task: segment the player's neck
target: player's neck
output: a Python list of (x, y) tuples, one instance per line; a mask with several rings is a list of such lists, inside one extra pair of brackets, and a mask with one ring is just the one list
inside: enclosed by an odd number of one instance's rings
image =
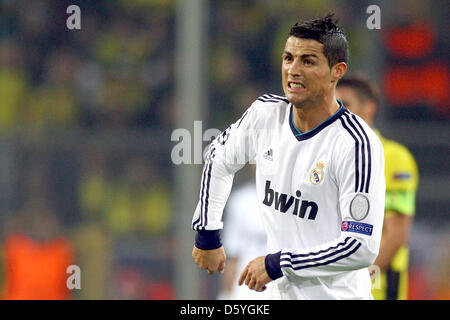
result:
[(313, 129), (328, 119), (339, 110), (340, 106), (334, 96), (330, 99), (324, 99), (319, 102), (312, 104), (308, 105), (296, 106), (293, 107), (293, 117), (294, 123), (297, 129), (304, 133)]

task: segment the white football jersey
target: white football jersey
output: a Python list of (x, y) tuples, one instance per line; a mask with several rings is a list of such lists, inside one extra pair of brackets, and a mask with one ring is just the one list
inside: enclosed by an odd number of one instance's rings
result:
[(252, 159), (256, 160), (256, 186), (262, 222), (267, 234), (267, 255), (265, 261), (266, 270), (273, 280), (268, 287), (274, 299), (371, 299), (371, 281), (367, 267), (374, 262), (379, 250), (384, 214), (385, 186), (383, 148), (377, 136), (363, 120), (348, 110), (338, 101), (341, 107), (334, 115), (312, 130), (302, 133), (295, 126), (293, 119), (293, 105), (284, 97), (268, 94), (258, 98), (237, 122), (233, 124), (212, 142), (206, 154), (200, 189), (200, 198), (192, 220), (193, 229), (197, 231), (196, 247), (207, 250), (221, 247), (219, 230), (223, 228), (222, 213), (231, 190), (234, 173)]

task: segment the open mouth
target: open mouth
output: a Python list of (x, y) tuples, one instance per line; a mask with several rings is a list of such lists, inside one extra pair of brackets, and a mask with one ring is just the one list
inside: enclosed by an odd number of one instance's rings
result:
[(288, 82), (287, 84), (289, 88), (294, 89), (305, 89), (305, 86), (302, 84), (298, 82)]

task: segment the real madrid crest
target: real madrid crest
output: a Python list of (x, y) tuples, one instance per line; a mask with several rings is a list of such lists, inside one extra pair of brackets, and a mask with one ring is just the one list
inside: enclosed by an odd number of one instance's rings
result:
[(310, 178), (311, 183), (315, 184), (319, 184), (323, 179), (324, 175), (324, 171), (323, 168), (325, 167), (325, 163), (322, 161), (318, 161), (314, 169), (311, 171)]

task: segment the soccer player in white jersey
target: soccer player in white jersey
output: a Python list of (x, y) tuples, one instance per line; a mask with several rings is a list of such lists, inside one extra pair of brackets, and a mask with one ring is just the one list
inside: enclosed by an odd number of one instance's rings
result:
[(256, 184), (261, 216), (267, 235), (267, 254), (250, 261), (240, 275), (239, 282), (256, 291), (263, 291), (270, 282), (270, 297), (277, 299), (371, 299), (371, 281), (368, 268), (375, 260), (379, 250), (384, 212), (385, 187), (383, 150), (380, 140), (363, 120), (349, 111), (335, 96), (336, 83), (346, 73), (348, 49), (346, 38), (331, 14), (323, 18), (295, 24), (291, 29), (282, 54), (282, 85), (285, 97), (268, 94), (259, 97), (240, 118), (212, 142), (207, 153), (200, 186), (200, 198), (193, 217), (192, 226), (197, 233), (192, 255), (195, 262), (210, 273), (224, 270), (226, 257), (220, 238), (220, 231), (223, 227), (222, 212), (230, 192), (234, 175), (250, 159), (256, 160)]

